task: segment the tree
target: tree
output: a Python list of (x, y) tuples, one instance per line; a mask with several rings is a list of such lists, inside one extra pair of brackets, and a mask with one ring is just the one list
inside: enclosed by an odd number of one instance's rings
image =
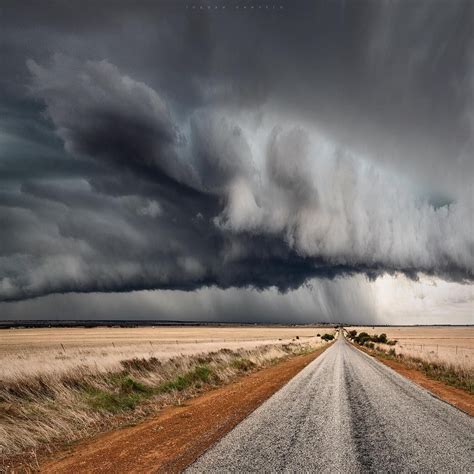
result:
[(360, 334), (356, 336), (354, 340), (359, 344), (362, 345), (367, 341), (370, 341), (371, 339), (370, 335), (369, 334), (365, 332), (361, 332)]

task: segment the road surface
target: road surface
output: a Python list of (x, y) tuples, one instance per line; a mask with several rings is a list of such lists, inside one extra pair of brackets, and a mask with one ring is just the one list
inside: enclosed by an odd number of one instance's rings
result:
[(435, 397), (380, 363), (353, 347), (341, 335), (335, 344), (302, 371), (289, 383), (261, 406), (192, 465), (186, 472), (322, 472), (434, 472), (474, 472), (474, 419)]

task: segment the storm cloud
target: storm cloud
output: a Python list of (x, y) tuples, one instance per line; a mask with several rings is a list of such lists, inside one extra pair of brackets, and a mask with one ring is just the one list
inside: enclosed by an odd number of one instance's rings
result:
[[(273, 12), (259, 11), (258, 3), (248, 3), (245, 13), (240, 2), (229, 2), (226, 9), (206, 10), (200, 2), (139, 4), (133, 9), (128, 3), (100, 4), (95, 15), (73, 4), (78, 19), (73, 26), (61, 2), (49, 4), (51, 15), (38, 14), (39, 27), (22, 7), (6, 6), (1, 14), (6, 27), (1, 34), (7, 72), (2, 81), (3, 117), (0, 123), (1, 166), (0, 211), (0, 301), (16, 301), (53, 293), (86, 292), (125, 292), (150, 289), (195, 291), (205, 287), (295, 290), (311, 280), (404, 274), (413, 279), (423, 274), (471, 285), (474, 278), (473, 196), (474, 104), (473, 12), (471, 2), (279, 2)], [(333, 297), (326, 289), (324, 300)]]

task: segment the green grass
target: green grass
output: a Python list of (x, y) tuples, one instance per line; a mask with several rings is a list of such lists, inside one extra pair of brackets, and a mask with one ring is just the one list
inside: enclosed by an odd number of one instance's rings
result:
[(196, 367), (192, 370), (182, 375), (177, 376), (175, 379), (164, 383), (158, 386), (157, 391), (159, 393), (166, 393), (174, 391), (182, 391), (194, 385), (200, 385), (204, 383), (209, 383), (213, 381), (217, 381), (217, 377), (214, 370), (206, 365), (201, 365)]
[(106, 411), (112, 413), (116, 413), (121, 411), (134, 409), (141, 400), (143, 400), (143, 397), (135, 393), (129, 393), (125, 394), (119, 393), (113, 393), (106, 390), (95, 387), (87, 389), (85, 398), (89, 406), (95, 410), (100, 411)]
[(154, 392), (153, 388), (149, 387), (142, 383), (135, 380), (128, 375), (120, 374), (114, 374), (109, 377), (109, 384), (105, 387), (89, 386), (84, 388), (84, 397), (89, 406), (95, 410), (116, 413), (122, 411), (134, 409), (141, 401), (152, 396)]

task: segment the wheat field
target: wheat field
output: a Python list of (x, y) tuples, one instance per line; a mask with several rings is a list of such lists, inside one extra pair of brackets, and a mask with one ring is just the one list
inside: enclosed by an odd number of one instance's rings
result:
[(331, 332), (332, 328), (300, 327), (281, 327), (246, 326), (242, 327), (147, 327), (129, 328), (113, 327), (79, 328), (50, 328), (8, 329), (0, 331), (0, 380), (10, 380), (26, 376), (66, 372), (78, 367), (104, 371), (120, 369), (120, 361), (136, 357), (143, 358), (155, 357), (163, 360), (182, 355), (193, 355), (204, 352), (216, 351), (223, 348), (232, 349), (251, 349), (277, 342), (284, 343), (290, 342), (298, 337), (302, 341), (319, 340), (315, 335)]
[(226, 383), (239, 375), (274, 363), (297, 354), (303, 354), (326, 345), (316, 333), (334, 333), (334, 329), (300, 328), (153, 328), (35, 329), (1, 330), (0, 339), (0, 472), (9, 470), (19, 459), (26, 460), (31, 469), (36, 469), (35, 461), (38, 449), (43, 451), (53, 449), (55, 445), (84, 438), (111, 428), (136, 421), (168, 404), (178, 404), (206, 385), (218, 385)]
[(359, 332), (366, 332), (370, 334), (378, 334), (385, 333), (390, 340), (396, 340), (397, 344), (393, 346), (397, 354), (401, 354), (405, 356), (418, 358), (430, 362), (434, 362), (447, 364), (469, 370), (474, 369), (474, 326), (455, 327), (441, 326), (397, 327), (382, 327), (361, 326), (357, 327), (346, 327), (347, 330), (355, 329)]

